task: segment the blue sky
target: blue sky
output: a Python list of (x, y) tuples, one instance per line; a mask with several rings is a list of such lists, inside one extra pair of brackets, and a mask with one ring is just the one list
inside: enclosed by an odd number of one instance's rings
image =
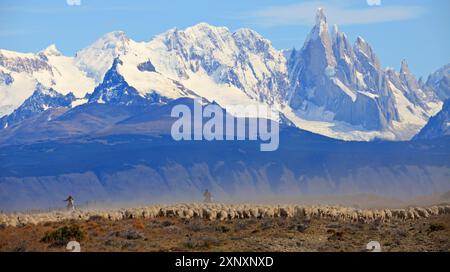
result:
[(36, 52), (53, 43), (66, 55), (73, 55), (78, 50), (87, 46), (105, 33), (116, 30), (124, 30), (132, 40), (148, 41), (155, 35), (173, 27), (184, 28), (200, 22), (206, 22), (213, 25), (227, 26), (231, 31), (243, 27), (250, 27), (272, 41), (273, 45), (278, 49), (296, 47), (301, 47), (313, 23), (315, 9), (320, 6), (324, 7), (331, 23), (338, 23), (342, 31), (346, 32), (353, 42), (360, 35), (371, 44), (380, 58), (383, 66), (399, 68), (401, 59), (407, 59), (413, 72), (419, 76), (425, 76), (450, 61), (450, 15), (450, 1), (446, 0), (310, 0), (303, 1), (285, 0), (242, 0), (236, 1), (184, 0), (156, 1), (80, 0), (1, 0), (0, 5), (0, 48), (24, 52)]

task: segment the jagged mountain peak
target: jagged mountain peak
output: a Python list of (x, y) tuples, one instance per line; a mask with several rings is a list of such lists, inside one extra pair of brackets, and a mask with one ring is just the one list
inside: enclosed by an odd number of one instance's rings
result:
[(322, 40), (326, 40), (330, 38), (329, 29), (326, 16), (323, 8), (318, 8), (316, 14), (316, 23), (311, 33), (310, 38), (315, 39), (320, 37)]
[(124, 31), (120, 30), (116, 30), (118, 31), (112, 31), (106, 34), (108, 36), (113, 36), (117, 38), (118, 39), (127, 40), (129, 39), (127, 35)]
[(199, 31), (204, 32), (230, 32), (228, 28), (223, 26), (216, 26), (209, 24), (205, 22), (201, 22), (186, 28), (184, 31), (188, 33), (194, 33)]
[(120, 74), (119, 70), (119, 66), (123, 66), (123, 62), (119, 57), (115, 57), (110, 68), (106, 73), (103, 79), (103, 82), (96, 87), (91, 95), (90, 95), (88, 103), (98, 103), (102, 104), (106, 103), (110, 104), (132, 106), (141, 106), (148, 105), (152, 102), (142, 96), (141, 96), (138, 90), (128, 84), (124, 77)]
[(88, 47), (88, 48), (92, 48), (92, 47), (100, 49), (109, 50), (113, 50), (118, 54), (124, 53), (127, 47), (131, 40), (126, 34), (124, 31), (114, 31), (105, 34)]
[(365, 56), (371, 57), (373, 54), (373, 50), (369, 43), (366, 41), (360, 36), (358, 36), (355, 41), (354, 46), (354, 50), (362, 52), (367, 55)]
[(29, 74), (40, 70), (44, 70), (51, 71), (51, 67), (48, 63), (46, 58), (39, 54), (14, 52), (14, 51), (0, 49), (0, 66), (8, 70), (15, 72), (25, 72)]
[[(232, 89), (227, 92), (230, 97), (236, 94), (235, 89), (243, 90), (243, 95), (249, 97), (240, 97), (239, 100), (245, 99), (260, 100), (275, 102), (281, 100), (282, 93), (287, 91), (286, 60), (281, 52), (272, 47), (271, 43), (255, 31), (248, 29), (239, 29), (233, 32), (224, 27), (218, 27), (205, 24), (199, 24), (184, 30), (170, 31), (158, 36), (148, 43), (148, 47), (154, 57), (151, 60), (157, 70), (184, 84), (187, 80), (186, 86), (195, 91), (210, 94), (213, 89)], [(211, 82), (207, 86), (201, 82)]]
[[(297, 60), (291, 60), (288, 61), (290, 67), (296, 70), (309, 65), (313, 59), (320, 59), (312, 68), (314, 75), (309, 75), (315, 77), (319, 74), (321, 74), (326, 67), (336, 67), (336, 62), (332, 50), (332, 41), (329, 33), (325, 15), (323, 9), (319, 8), (316, 14), (316, 23), (308, 35), (299, 53), (295, 54)], [(296, 61), (301, 60), (306, 63), (301, 64)]]
[(255, 44), (258, 43), (267, 45), (266, 48), (271, 46), (271, 42), (254, 30), (247, 28), (241, 28), (231, 32), (227, 27), (219, 26), (215, 26), (202, 22), (182, 30), (175, 28), (169, 30), (162, 34), (157, 36), (156, 39), (162, 40), (169, 49), (182, 50), (189, 50), (185, 47), (193, 47), (205, 50), (214, 50), (223, 51), (240, 49), (238, 48), (233, 48), (236, 41), (239, 45), (255, 49)]
[(319, 39), (323, 42), (325, 46), (331, 46), (329, 28), (328, 30), (328, 25), (326, 16), (324, 11), (323, 8), (318, 8), (316, 14), (316, 22), (313, 28), (307, 38), (305, 44), (308, 44), (310, 41)]
[(406, 60), (407, 59), (403, 59), (401, 62), (400, 74), (411, 74), (411, 72), (409, 68), (409, 66)]
[[(395, 137), (410, 138), (420, 127), (434, 111), (438, 105), (429, 90), (424, 90), (404, 62), (400, 73), (393, 70), (382, 70), (379, 60), (370, 44), (359, 36), (352, 46), (345, 34), (339, 31), (338, 26), (333, 26), (330, 35), (323, 9), (319, 9), (316, 16), (317, 20), (316, 24), (312, 29), (303, 47), (298, 53), (292, 54), (289, 60), (289, 75), (293, 89), (290, 104), (293, 109), (299, 111), (301, 115), (320, 120), (329, 120), (342, 121), (354, 126), (360, 126), (365, 130), (387, 131), (392, 130), (397, 133)], [(415, 127), (409, 131), (395, 128), (400, 121)]]
[(214, 50), (221, 50), (225, 47), (224, 45), (231, 34), (227, 27), (218, 27), (210, 25), (206, 23), (200, 23), (182, 30), (175, 28), (173, 28), (157, 36), (149, 42), (150, 47), (157, 47), (159, 42), (164, 45), (169, 50), (180, 51), (184, 56), (192, 51), (195, 51), (191, 53), (199, 54), (201, 50), (209, 51)]
[(360, 46), (369, 44), (360, 36), (357, 36), (355, 43), (355, 44)]
[(239, 38), (247, 40), (253, 39), (251, 40), (258, 40), (263, 41), (268, 43), (272, 43), (267, 39), (266, 39), (260, 34), (256, 31), (249, 28), (238, 28), (233, 34), (233, 36)]
[(440, 68), (428, 76), (430, 77), (427, 78), (427, 82), (432, 83), (438, 83), (436, 82), (446, 77), (450, 77), (450, 63), (449, 63)]
[(57, 48), (55, 44), (52, 44), (40, 52), (42, 54), (46, 56), (62, 56), (62, 54)]
[[(346, 51), (353, 51), (353, 46), (350, 41), (348, 37), (345, 32), (340, 31), (338, 26), (335, 24), (333, 27), (330, 35), (332, 40), (333, 46), (344, 46)], [(353, 52), (346, 52), (349, 54), (353, 54)]]
[(105, 73), (111, 66), (114, 58), (127, 53), (135, 42), (128, 38), (124, 31), (115, 31), (106, 34), (87, 47), (77, 52), (75, 58), (75, 64), (90, 77), (94, 79), (96, 83), (100, 83), (102, 80)]
[(37, 81), (35, 89), (35, 93), (37, 93), (50, 96), (54, 96), (58, 94), (53, 88), (44, 86), (42, 83), (38, 82)]
[(130, 39), (124, 31), (120, 31), (114, 31), (104, 34), (98, 41), (108, 42), (112, 43), (117, 42), (126, 42), (130, 41)]
[(364, 40), (361, 36), (358, 36), (354, 44), (355, 51), (357, 50), (362, 52), (366, 54), (366, 55), (370, 57), (373, 53), (372, 47), (370, 46), (368, 42)]
[(367, 62), (368, 64), (373, 65), (376, 70), (380, 70), (381, 68), (380, 62), (378, 58), (370, 44), (362, 38), (363, 37), (358, 36), (354, 44), (353, 49), (359, 60), (363, 62)]
[(76, 99), (72, 92), (65, 95), (50, 87), (47, 87), (40, 83), (36, 83), (34, 93), (28, 98), (27, 98), (21, 106), (14, 110), (12, 114), (0, 118), (0, 128), (5, 129), (21, 122), (26, 119), (39, 114), (49, 109), (56, 108), (67, 108), (71, 107), (72, 102)]
[(204, 22), (202, 22), (195, 25), (188, 27), (184, 30), (174, 29), (163, 34), (163, 38), (164, 37), (172, 39), (177, 39), (180, 43), (180, 40), (185, 40), (182, 42), (186, 43), (190, 42), (197, 43), (202, 41), (207, 40), (221, 41), (226, 39), (231, 34), (230, 30), (226, 27), (220, 26), (214, 26)]
[(271, 41), (265, 38), (257, 32), (251, 29), (247, 28), (241, 28), (236, 30), (232, 35), (237, 45), (243, 48), (246, 48), (256, 53), (263, 53), (265, 54), (270, 51), (275, 52), (275, 51), (272, 47)]
[(327, 27), (327, 17), (326, 17), (324, 9), (321, 7), (319, 7), (316, 12), (316, 19), (315, 21), (316, 25), (320, 26)]
[(340, 32), (337, 25), (333, 26), (332, 34), (331, 34), (334, 52), (337, 61), (339, 61), (339, 59), (343, 59), (347, 64), (354, 61), (354, 55), (353, 48), (349, 40), (344, 32)]
[(64, 95), (72, 92), (78, 97), (83, 97), (88, 92), (92, 91), (95, 85), (92, 79), (87, 77), (86, 74), (77, 67), (72, 57), (63, 56), (58, 50), (55, 45), (50, 45), (45, 49), (36, 53), (23, 53), (1, 50), (0, 55), (0, 117), (6, 114), (10, 114), (24, 103), (26, 99), (33, 95), (37, 82), (47, 87), (51, 87), (58, 92)]
[(339, 28), (337, 24), (333, 24), (331, 32), (331, 37), (334, 42), (338, 36), (341, 35), (345, 35), (344, 33), (339, 31)]
[(450, 98), (444, 102), (444, 103), (441, 111), (437, 114), (429, 119), (428, 123), (421, 130), (415, 137), (415, 139), (429, 139), (438, 138), (450, 135)]
[(427, 80), (425, 85), (430, 88), (433, 89), (436, 94), (441, 100), (445, 100), (450, 98), (450, 64), (447, 64), (430, 75), (429, 76)]
[(163, 39), (174, 38), (195, 38), (191, 41), (199, 40), (201, 38), (206, 38), (210, 39), (214, 38), (218, 36), (227, 36), (242, 37), (248, 39), (263, 40), (269, 43), (271, 42), (266, 39), (260, 34), (256, 31), (252, 29), (248, 28), (240, 28), (232, 32), (227, 27), (223, 26), (216, 26), (203, 22), (202, 22), (184, 29), (173, 28), (157, 36), (158, 37)]
[(125, 32), (121, 31), (114, 31), (105, 34), (93, 43), (87, 47), (76, 53), (77, 57), (85, 51), (88, 50), (99, 50), (108, 51), (113, 54), (115, 57), (126, 52), (128, 46), (131, 41), (128, 37)]
[(119, 65), (123, 65), (123, 61), (120, 59), (120, 55), (116, 56), (118, 57), (115, 57), (112, 63), (111, 67), (107, 72), (105, 75), (105, 78), (109, 78), (114, 75), (117, 75), (118, 73), (118, 67)]

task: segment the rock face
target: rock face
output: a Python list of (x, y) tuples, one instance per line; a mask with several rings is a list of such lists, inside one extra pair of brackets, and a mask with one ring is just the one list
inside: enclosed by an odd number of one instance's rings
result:
[(10, 73), (6, 73), (2, 71), (0, 71), (0, 85), (11, 85), (13, 82), (14, 81)]
[(429, 76), (425, 85), (433, 89), (438, 97), (443, 100), (450, 98), (450, 64), (446, 65)]
[(359, 36), (353, 47), (346, 35), (338, 30), (337, 26), (334, 26), (331, 34), (329, 33), (327, 21), (322, 9), (318, 9), (316, 24), (309, 35), (302, 49), (291, 54), (289, 61), (289, 74), (293, 91), (290, 102), (291, 107), (302, 112), (307, 116), (314, 109), (318, 109), (318, 115), (328, 115), (330, 119), (344, 122), (370, 130), (388, 130), (393, 128), (395, 123), (410, 123), (416, 125), (424, 124), (433, 111), (434, 102), (439, 104), (439, 100), (433, 92), (428, 89), (424, 90), (409, 70), (406, 60), (402, 62), (400, 73), (390, 70), (383, 70), (378, 59), (370, 45)]
[(150, 62), (152, 61), (145, 61), (147, 62), (140, 63), (137, 68), (138, 68), (139, 71), (144, 72), (142, 71), (152, 72), (156, 72), (156, 70), (152, 63)]
[(25, 72), (29, 74), (43, 70), (51, 71), (52, 67), (48, 64), (48, 60), (44, 54), (38, 55), (29, 54), (22, 56), (18, 56), (2, 49), (0, 52), (0, 66), (4, 68), (13, 72)]
[(137, 106), (144, 106), (149, 104), (153, 101), (148, 100), (141, 96), (137, 90), (129, 85), (125, 80), (123, 76), (119, 74), (118, 70), (118, 65), (122, 65), (122, 61), (118, 58), (116, 58), (113, 63), (111, 68), (107, 71), (103, 79), (103, 82), (95, 88), (93, 92), (89, 97), (89, 103), (106, 103), (114, 105)]
[(442, 137), (450, 135), (450, 99), (445, 102), (442, 110), (435, 116), (431, 117), (429, 121), (425, 127), (415, 136), (415, 139), (430, 139)]

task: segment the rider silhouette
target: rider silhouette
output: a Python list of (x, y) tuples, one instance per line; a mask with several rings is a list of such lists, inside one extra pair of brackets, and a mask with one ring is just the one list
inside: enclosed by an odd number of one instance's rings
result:
[(206, 189), (203, 195), (204, 197), (204, 202), (207, 203), (211, 203), (212, 201), (212, 194), (207, 190), (209, 189)]
[(74, 201), (74, 199), (70, 194), (67, 199), (63, 201), (68, 202), (67, 205), (67, 209), (69, 210), (73, 210), (71, 211), (75, 210)]

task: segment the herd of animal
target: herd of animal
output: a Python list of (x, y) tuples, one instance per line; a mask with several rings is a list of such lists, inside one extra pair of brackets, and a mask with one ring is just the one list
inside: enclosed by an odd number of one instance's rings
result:
[(398, 209), (363, 209), (334, 206), (313, 206), (291, 205), (264, 205), (242, 204), (240, 205), (212, 203), (194, 203), (190, 204), (156, 205), (135, 208), (103, 210), (77, 210), (57, 211), (37, 213), (0, 213), (0, 226), (7, 227), (16, 227), (28, 225), (35, 225), (47, 222), (59, 222), (67, 220), (81, 220), (85, 221), (97, 218), (101, 218), (113, 221), (136, 218), (146, 218), (169, 217), (182, 218), (186, 219), (197, 218), (208, 220), (228, 220), (252, 218), (256, 219), (269, 218), (282, 218), (327, 219), (335, 221), (357, 222), (361, 223), (382, 222), (387, 222), (391, 220), (413, 220), (446, 214), (450, 214), (450, 205), (442, 205), (427, 207), (413, 207)]

